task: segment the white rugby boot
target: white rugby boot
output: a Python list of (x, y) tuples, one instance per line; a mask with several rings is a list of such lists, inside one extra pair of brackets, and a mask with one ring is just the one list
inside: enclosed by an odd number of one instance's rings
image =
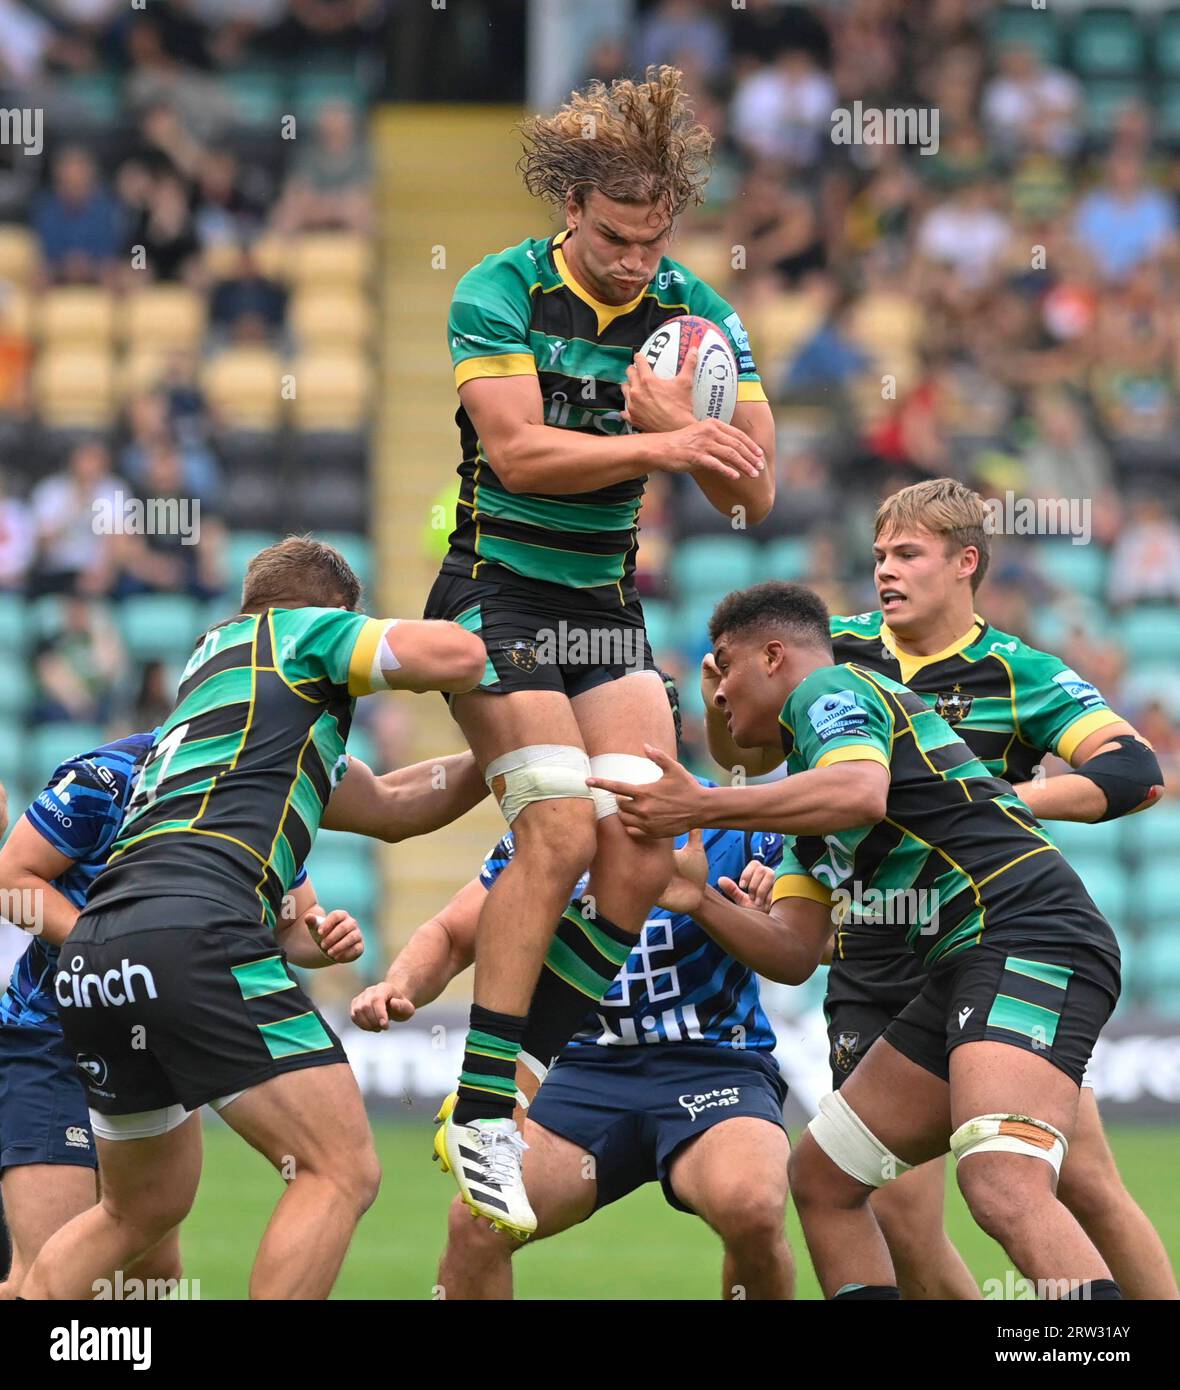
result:
[(474, 1214), (488, 1219), (496, 1229), (505, 1230), (521, 1241), (527, 1240), (536, 1230), (536, 1218), (528, 1201), (522, 1178), (522, 1158), (527, 1147), (512, 1119), (485, 1119), (458, 1126), (444, 1103), (446, 1113), (434, 1139), (434, 1155), (444, 1171), (451, 1172), (457, 1181), (461, 1198)]

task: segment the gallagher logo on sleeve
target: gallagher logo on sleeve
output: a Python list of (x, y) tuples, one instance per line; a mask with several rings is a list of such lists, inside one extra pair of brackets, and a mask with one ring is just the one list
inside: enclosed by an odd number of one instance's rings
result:
[(1097, 688), (1073, 670), (1067, 668), (1057, 673), (1053, 678), (1054, 683), (1058, 684), (1064, 691), (1086, 709), (1104, 704), (1103, 698)]
[(807, 714), (813, 728), (818, 736), (825, 741), (836, 737), (862, 734), (868, 719), (868, 712), (857, 703), (856, 695), (850, 689), (820, 696), (808, 707)]

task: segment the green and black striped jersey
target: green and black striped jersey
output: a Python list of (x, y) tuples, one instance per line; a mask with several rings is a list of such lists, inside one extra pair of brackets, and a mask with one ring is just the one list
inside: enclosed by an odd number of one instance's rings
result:
[[(739, 367), (739, 401), (765, 401), (744, 326), (732, 306), (684, 266), (663, 257), (652, 280), (635, 299), (619, 307), (601, 304), (572, 277), (560, 249), (569, 231), (530, 240), (486, 258), (463, 276), (456, 286), (449, 318), (449, 339), (457, 387), (477, 377), (537, 376), (547, 425), (592, 434), (629, 434), (621, 385), (637, 351), (659, 324), (687, 312), (713, 320), (728, 337)], [(461, 405), (456, 415), (462, 452), (457, 514), (442, 572), (477, 578), (545, 583), (579, 590), (583, 602), (617, 607), (635, 600), (633, 577), (638, 532), (637, 519), (646, 480), (640, 477), (591, 491), (551, 495), (512, 493), (502, 483), (487, 458), (469, 416)]]
[(210, 629), (197, 645), (183, 673), (174, 710), (157, 732), (108, 860), (88, 897), (87, 912), (100, 911), (115, 903), (159, 896), (204, 898), (219, 905), (225, 922), (275, 924), (283, 897), (310, 850), (331, 791), (347, 768), (346, 744), (356, 697), (385, 687), (378, 652), (389, 623), (343, 609), (307, 607), (236, 616)]
[[(1057, 657), (1029, 646), (1016, 636), (995, 629), (977, 614), (970, 630), (946, 649), (922, 658), (900, 651), (881, 611), (831, 618), (831, 633), (836, 661), (850, 662), (905, 684), (941, 715), (992, 774), (1014, 784), (1030, 780), (1036, 767), (1049, 752), (1068, 761), (1081, 742), (1099, 729), (1121, 722), (1097, 689)], [(843, 959), (868, 959), (906, 971), (914, 969), (899, 933), (893, 935), (849, 917), (836, 937), (835, 954)]]
[(791, 774), (847, 760), (877, 760), (890, 770), (886, 815), (876, 824), (820, 836), (799, 836), (788, 846), (776, 877), (774, 897), (804, 896), (839, 905), (868, 927), (879, 921), (902, 929), (906, 943), (930, 968), (977, 943), (985, 933), (1036, 923), (1057, 942), (1081, 941), (1101, 949), (1114, 949), (1112, 934), (1077, 878), (1025, 804), (977, 758), (946, 721), (907, 686), (852, 662), (813, 671), (793, 692), (780, 717), (783, 747)]

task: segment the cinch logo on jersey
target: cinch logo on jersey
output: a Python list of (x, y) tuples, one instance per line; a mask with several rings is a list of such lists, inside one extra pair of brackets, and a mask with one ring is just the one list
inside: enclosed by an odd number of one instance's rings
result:
[(857, 733), (867, 722), (868, 714), (858, 703), (853, 691), (846, 690), (819, 697), (807, 709), (808, 718), (817, 735), (824, 740)]
[(53, 1361), (104, 1361), (131, 1362), (134, 1371), (150, 1369), (152, 1362), (152, 1328), (98, 1327), (83, 1325), (75, 1318), (68, 1326), (58, 1326), (51, 1330), (49, 1356)]
[(740, 1097), (740, 1087), (716, 1088), (706, 1093), (684, 1094), (678, 1097), (679, 1104), (689, 1112), (690, 1118), (694, 1120), (699, 1114), (708, 1109), (729, 1107), (738, 1104)]
[(83, 956), (77, 955), (72, 958), (69, 970), (59, 970), (55, 979), (55, 995), (61, 1007), (73, 1006), (87, 1008), (97, 1005), (116, 1008), (136, 1002), (135, 981), (140, 980), (149, 999), (156, 999), (158, 995), (151, 971), (145, 966), (132, 963), (125, 957), (118, 968), (111, 968), (101, 976), (96, 973), (79, 974), (84, 966)]

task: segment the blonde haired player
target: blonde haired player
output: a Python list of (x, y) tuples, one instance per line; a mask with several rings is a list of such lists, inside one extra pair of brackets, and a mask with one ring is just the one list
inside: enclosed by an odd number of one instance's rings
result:
[[(918, 483), (886, 498), (875, 517), (874, 560), (881, 611), (830, 620), (834, 655), (903, 682), (933, 706), (992, 773), (1008, 781), (1040, 820), (1099, 821), (1151, 806), (1161, 795), (1159, 764), (1130, 724), (1112, 712), (1096, 689), (1057, 658), (993, 628), (974, 611), (975, 596), (990, 559), (987, 506), (980, 496), (956, 480), (942, 478)], [(1082, 1085), (1076, 1129), (1061, 1174), (1058, 1195), (1086, 1230), (1128, 1298), (1177, 1298), (1176, 1280), (1159, 1236), (1123, 1183), (1106, 1139), (1092, 1088)], [(834, 1087), (839, 1089), (889, 1023), (919, 992), (927, 976), (899, 934), (846, 922), (836, 934), (826, 1005)], [(890, 1249), (905, 1298), (977, 1298), (979, 1290), (943, 1229), (944, 1161), (939, 1157), (878, 1190), (871, 1202)], [(720, 763), (762, 773), (781, 760), (781, 752), (739, 749), (727, 733), (725, 700), (715, 698), (719, 678), (711, 656), (704, 658), (703, 681), (711, 752)], [(1050, 752), (1066, 760), (1074, 770), (1061, 776), (1033, 780), (1033, 768)]]

